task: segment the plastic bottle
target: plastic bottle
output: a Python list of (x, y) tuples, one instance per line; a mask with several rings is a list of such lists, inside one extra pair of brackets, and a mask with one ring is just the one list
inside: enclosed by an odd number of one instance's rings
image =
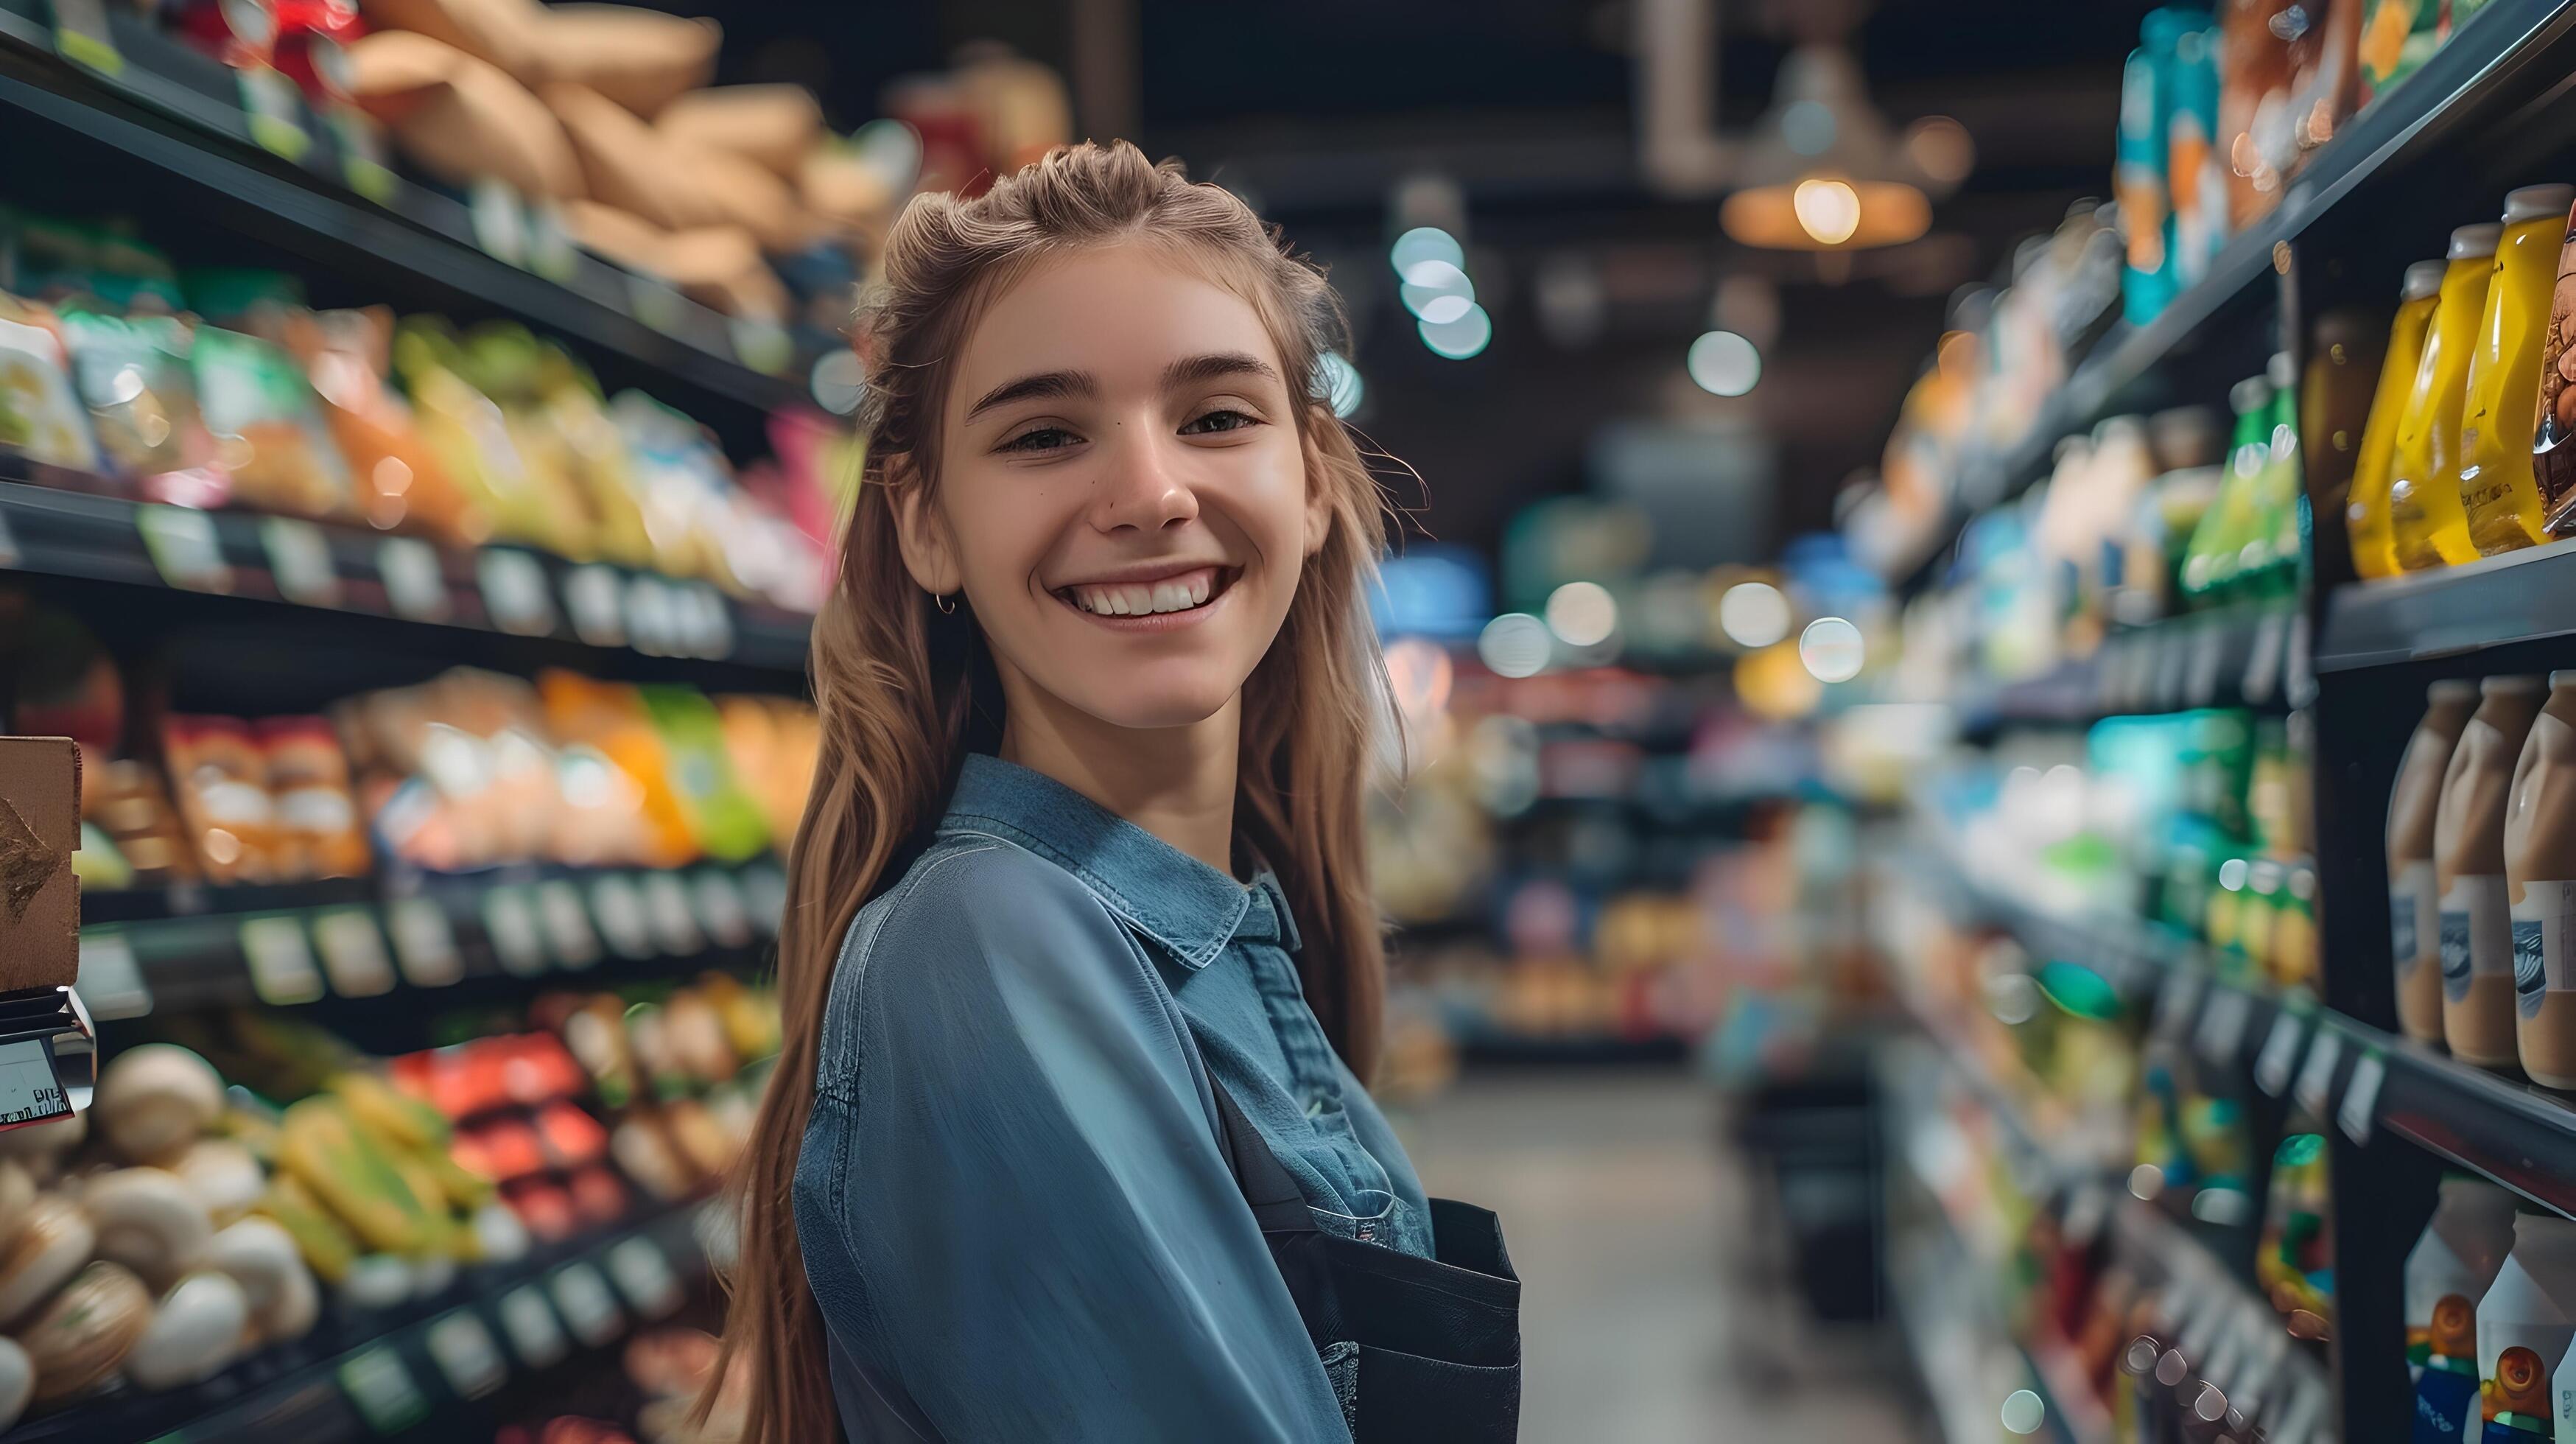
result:
[(2268, 461), (2272, 395), (2269, 379), (2255, 376), (2239, 382), (2230, 390), (2230, 405), (2237, 421), (2217, 496), (2203, 514), (2186, 550), (2182, 574), (2184, 594), (2192, 605), (2205, 605), (2234, 593), (2246, 543), (2257, 534), (2261, 472)]
[(2467, 376), (2501, 225), (2485, 223), (2457, 228), (2452, 235), (2435, 315), (2399, 427), (2390, 482), (2392, 541), (2397, 565), (2410, 571), (2475, 560), (2479, 554), (2469, 538), (2458, 494), (2459, 427), (2466, 400)]
[(2549, 697), (2525, 738), (2511, 784), (2505, 826), (2505, 855), (2517, 983), (2519, 1053), (2526, 1074), (2545, 1087), (2576, 1089), (2576, 938), (2569, 934), (2576, 921), (2576, 670), (2551, 673)]
[(2513, 773), (2528, 731), (2546, 696), (2542, 678), (2500, 675), (2483, 680), (2480, 700), (2448, 762), (2435, 824), (2435, 867), (2440, 899), (2440, 946), (2444, 991), (2444, 1036), (2455, 1058), (2483, 1067), (2511, 1068), (2517, 1060), (2512, 930), (2504, 848), (2504, 826)]
[(2390, 889), (2391, 942), (2398, 1018), (2404, 1034), (2422, 1043), (2440, 1043), (2443, 1037), (2439, 894), (2435, 878), (2436, 817), (2450, 758), (2478, 700), (2477, 684), (2464, 679), (2447, 679), (2431, 683), (2426, 710), (2404, 753), (2392, 790), (2386, 832), (2387, 869)]
[(2416, 1382), (2417, 1420), (2436, 1425), (2440, 1437), (2459, 1439), (2479, 1400), (2476, 1310), (2503, 1266), (2514, 1241), (2515, 1197), (2503, 1188), (2471, 1175), (2451, 1174), (2443, 1178), (2434, 1215), (2405, 1261), (2403, 1277), (2407, 1354)]
[(2303, 453), (2300, 443), (2297, 374), (2291, 356), (2284, 351), (2273, 356), (2266, 375), (2272, 387), (2265, 453), (2255, 484), (2257, 522), (2239, 557), (2242, 592), (2269, 597), (2294, 595), (2305, 554), (2306, 500)]
[(2550, 319), (2551, 296), (2576, 186), (2550, 184), (2519, 188), (2507, 195), (2499, 242), (2472, 361), (2462, 427), (2461, 500), (2471, 541), (2484, 556), (2524, 548), (2547, 540), (2543, 503), (2534, 478), (2532, 447), (2541, 362)]
[(2218, 54), (2220, 31), (2206, 11), (2171, 12), (2185, 17), (2174, 39), (2171, 97), (2167, 109), (2167, 148), (2166, 185), (2172, 209), (2171, 244), (2176, 287), (2186, 288), (2202, 279), (2230, 233), (2227, 212), (2227, 165), (2216, 142), (2219, 102)]
[(2172, 30), (2159, 31), (2160, 11), (2150, 13), (2142, 24), (2142, 46), (2131, 52), (2124, 66), (2115, 155), (2114, 190), (2125, 240), (2126, 265), (2122, 279), (2125, 318), (2133, 325), (2149, 324), (2164, 308), (2175, 291), (2171, 245), (2172, 221), (2166, 177), (2166, 123), (2171, 100)]
[(2518, 1205), (2510, 1253), (2477, 1307), (2475, 1328), (2483, 1399), (2484, 1430), (2475, 1436), (2485, 1444), (2507, 1441), (2544, 1440), (2552, 1438), (2552, 1380), (2576, 1335), (2576, 1223), (2531, 1205)]
[(2354, 568), (2361, 577), (2372, 580), (2398, 574), (2391, 531), (2389, 487), (2396, 435), (2435, 309), (2445, 263), (2436, 260), (2415, 263), (2406, 269), (2398, 307), (2365, 427), (2348, 498), (2347, 523)]

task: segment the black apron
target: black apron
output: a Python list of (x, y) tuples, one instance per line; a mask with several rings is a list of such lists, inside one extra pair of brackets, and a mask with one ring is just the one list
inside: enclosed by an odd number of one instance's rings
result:
[(1380, 1245), (1341, 1238), (1317, 1228), (1301, 1191), (1211, 1072), (1226, 1159), (1340, 1397), (1356, 1444), (1502, 1444), (1516, 1439), (1520, 1393), (1519, 1282), (1510, 1265), (1495, 1214), (1447, 1199), (1429, 1199), (1437, 1258), (1422, 1258)]

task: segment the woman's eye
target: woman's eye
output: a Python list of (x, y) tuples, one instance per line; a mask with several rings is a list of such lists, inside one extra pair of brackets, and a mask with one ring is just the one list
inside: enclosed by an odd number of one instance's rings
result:
[(1037, 427), (1004, 443), (1000, 449), (1006, 451), (1038, 452), (1059, 449), (1075, 444), (1080, 438), (1062, 427)]
[(1182, 435), (1211, 434), (1234, 431), (1260, 424), (1257, 419), (1242, 411), (1231, 409), (1218, 409), (1205, 414), (1184, 425), (1180, 430)]

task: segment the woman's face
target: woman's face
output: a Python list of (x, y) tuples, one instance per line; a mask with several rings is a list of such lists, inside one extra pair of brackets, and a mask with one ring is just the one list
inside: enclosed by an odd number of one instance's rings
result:
[(898, 500), (904, 554), (915, 581), (936, 594), (963, 590), (1005, 676), (1102, 721), (1134, 729), (1199, 723), (1224, 710), (1270, 646), (1292, 602), (1303, 560), (1322, 544), (1330, 519), (1321, 495), (1311, 495), (1292, 388), (1266, 329), (1248, 302), (1144, 246), (1113, 246), (1075, 252), (1042, 264), (990, 302), (958, 354), (943, 411), (936, 487), (907, 487)]

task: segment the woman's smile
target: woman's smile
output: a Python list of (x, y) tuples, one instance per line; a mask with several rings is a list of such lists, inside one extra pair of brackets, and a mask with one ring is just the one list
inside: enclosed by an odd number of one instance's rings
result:
[(1179, 570), (1163, 567), (1131, 568), (1128, 576), (1065, 585), (1049, 589), (1058, 600), (1093, 623), (1118, 631), (1166, 631), (1203, 621), (1225, 598), (1241, 568), (1215, 565), (1201, 565)]

